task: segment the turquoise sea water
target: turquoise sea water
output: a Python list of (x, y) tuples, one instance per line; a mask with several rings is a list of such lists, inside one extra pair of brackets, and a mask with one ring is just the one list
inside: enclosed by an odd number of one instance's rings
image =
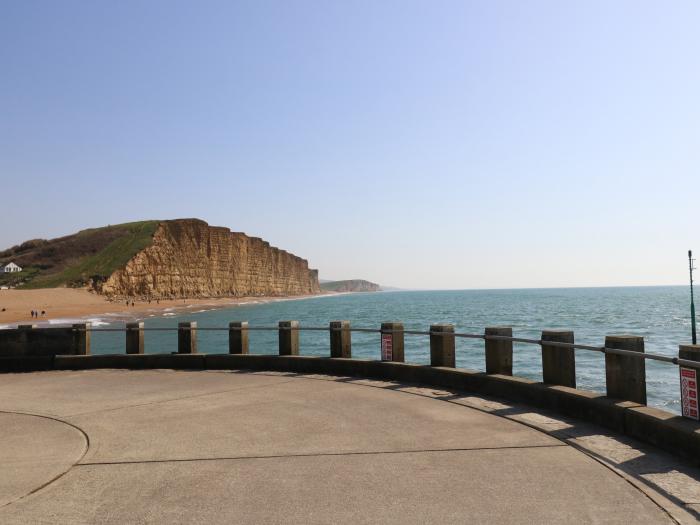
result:
[[(147, 327), (176, 327), (179, 321), (197, 321), (200, 327), (226, 327), (231, 320), (248, 320), (251, 326), (275, 326), (279, 320), (299, 320), (302, 326), (327, 326), (330, 320), (349, 319), (354, 327), (378, 328), (383, 320), (403, 321), (406, 329), (428, 330), (430, 323), (445, 322), (454, 323), (458, 332), (482, 333), (485, 326), (510, 325), (517, 337), (539, 338), (542, 329), (556, 328), (574, 330), (576, 342), (602, 346), (606, 334), (629, 334), (645, 336), (646, 352), (676, 356), (679, 343), (688, 343), (690, 339), (689, 296), (686, 287), (625, 287), (614, 288), (541, 289), (389, 292), (330, 296), (257, 304), (247, 304), (224, 309), (203, 311), (201, 306), (144, 319)], [(648, 405), (679, 412), (679, 386), (677, 366), (647, 360)], [(604, 357), (601, 353), (579, 350), (576, 354), (578, 388), (604, 392)], [(541, 381), (541, 355), (539, 346), (517, 343), (514, 347), (514, 374)], [(457, 367), (484, 371), (484, 341), (457, 338)], [(352, 333), (352, 357), (378, 359), (380, 347), (378, 334)], [(300, 332), (301, 354), (326, 356), (329, 352), (328, 332)], [(124, 333), (103, 332), (93, 334), (92, 351), (96, 354), (124, 352)], [(199, 331), (198, 336), (199, 352), (224, 353), (228, 351), (228, 331)], [(145, 346), (148, 353), (176, 351), (177, 337), (176, 332), (145, 332)], [(426, 365), (429, 360), (428, 336), (407, 336), (405, 343), (406, 361)], [(250, 353), (277, 354), (277, 332), (250, 331)], [(102, 319), (106, 327), (123, 327), (123, 321), (107, 316)]]

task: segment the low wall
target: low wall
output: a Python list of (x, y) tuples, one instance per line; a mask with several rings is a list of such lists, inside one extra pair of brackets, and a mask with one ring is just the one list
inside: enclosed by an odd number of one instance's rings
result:
[(142, 369), (163, 368), (189, 370), (195, 369), (276, 371), (364, 377), (425, 385), (498, 397), (555, 411), (568, 416), (594, 423), (651, 444), (700, 464), (700, 426), (697, 422), (634, 402), (617, 400), (595, 393), (564, 386), (549, 385), (508, 375), (490, 374), (455, 368), (358, 359), (285, 355), (221, 354), (179, 354), (65, 355), (25, 357), (0, 357), (0, 370), (11, 371), (55, 370), (78, 370), (103, 368)]
[(17, 329), (0, 330), (0, 356), (16, 357), (20, 356), (35, 357), (44, 357), (56, 355), (84, 355), (90, 353), (90, 331), (87, 324), (75, 324), (70, 327), (38, 328), (31, 325), (22, 325)]

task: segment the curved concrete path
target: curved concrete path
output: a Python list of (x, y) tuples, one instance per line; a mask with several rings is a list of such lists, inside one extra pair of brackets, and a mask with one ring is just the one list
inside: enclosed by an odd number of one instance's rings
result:
[(23, 414), (0, 412), (0, 446), (2, 450), (0, 457), (0, 507), (7, 505), (48, 484), (62, 475), (81, 459), (88, 449), (88, 443), (86, 437), (79, 429), (64, 422), (49, 418)]
[(0, 410), (39, 414), (56, 419), (2, 413), (0, 440), (12, 442), (11, 453), (0, 458), (0, 523), (619, 523), (654, 524), (671, 523), (667, 514), (625, 479), (571, 446), (522, 424), (453, 403), (393, 390), (372, 388), (352, 381), (319, 381), (307, 376), (221, 372), (200, 372), (95, 370), (78, 372), (49, 372), (0, 376)]

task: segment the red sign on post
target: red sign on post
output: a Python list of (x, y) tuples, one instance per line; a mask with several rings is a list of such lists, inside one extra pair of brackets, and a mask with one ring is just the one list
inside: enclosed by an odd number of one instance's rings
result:
[(698, 394), (697, 371), (693, 368), (679, 367), (680, 373), (681, 394), (682, 416), (696, 420), (700, 419), (698, 403)]
[(393, 334), (381, 334), (381, 361), (392, 361), (393, 357)]

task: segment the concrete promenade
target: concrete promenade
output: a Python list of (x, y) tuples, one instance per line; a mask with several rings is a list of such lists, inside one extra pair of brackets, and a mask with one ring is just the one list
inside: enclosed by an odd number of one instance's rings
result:
[[(0, 375), (0, 523), (614, 523), (657, 524), (695, 521), (694, 501), (684, 501), (683, 491), (692, 499), (698, 486), (695, 470), (679, 471), (666, 454), (635, 447), (600, 430), (589, 426), (578, 436), (575, 424), (479, 397), (381, 381), (288, 373), (254, 373), (225, 371), (117, 370), (91, 370)], [(622, 456), (639, 460), (639, 454), (671, 476), (654, 486), (624, 469)]]

